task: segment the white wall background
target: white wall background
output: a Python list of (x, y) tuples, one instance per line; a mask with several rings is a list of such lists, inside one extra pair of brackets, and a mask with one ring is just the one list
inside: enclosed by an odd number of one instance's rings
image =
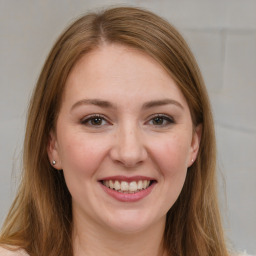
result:
[(220, 192), (226, 231), (230, 242), (238, 249), (247, 249), (248, 252), (256, 254), (256, 0), (132, 0), (128, 1), (92, 0), (0, 0), (0, 164), (0, 224), (2, 223), (14, 196), (20, 171), (20, 160), (27, 105), (32, 90), (47, 54), (58, 35), (75, 17), (88, 10), (112, 4), (125, 4), (145, 7), (165, 17), (179, 29), (187, 40), (196, 56), (206, 81), (213, 107), (216, 124), (220, 173), (224, 175), (226, 183), (227, 199), (227, 208), (225, 204), (225, 197), (222, 182), (220, 182)]

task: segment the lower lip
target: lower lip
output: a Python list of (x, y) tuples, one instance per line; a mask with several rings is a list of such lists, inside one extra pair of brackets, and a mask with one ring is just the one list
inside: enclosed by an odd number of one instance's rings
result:
[(156, 183), (155, 181), (152, 185), (151, 185), (146, 189), (139, 191), (135, 193), (125, 193), (119, 192), (115, 190), (109, 188), (105, 186), (101, 183), (100, 183), (104, 191), (109, 195), (115, 199), (122, 202), (135, 202), (140, 200), (144, 198), (150, 194)]

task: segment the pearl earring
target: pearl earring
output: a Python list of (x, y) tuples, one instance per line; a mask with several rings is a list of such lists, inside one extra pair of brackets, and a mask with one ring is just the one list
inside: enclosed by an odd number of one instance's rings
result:
[(55, 165), (56, 163), (56, 161), (54, 159), (52, 162), (52, 165)]

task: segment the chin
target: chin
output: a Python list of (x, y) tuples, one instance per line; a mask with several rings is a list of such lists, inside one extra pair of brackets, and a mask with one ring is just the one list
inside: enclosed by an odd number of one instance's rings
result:
[(130, 234), (139, 233), (147, 230), (151, 228), (156, 224), (159, 224), (159, 222), (163, 222), (163, 226), (165, 223), (166, 216), (160, 217), (162, 218), (158, 218), (155, 216), (150, 216), (150, 214), (139, 212), (136, 210), (125, 210), (118, 213), (117, 213), (108, 218), (108, 222), (107, 224), (113, 231), (117, 233), (129, 235)]

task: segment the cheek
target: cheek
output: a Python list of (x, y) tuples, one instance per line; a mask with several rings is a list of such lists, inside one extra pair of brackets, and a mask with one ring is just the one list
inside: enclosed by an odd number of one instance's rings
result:
[(186, 178), (187, 172), (187, 161), (189, 153), (189, 147), (185, 140), (177, 138), (171, 138), (158, 145), (155, 149), (154, 153), (154, 159), (160, 173), (160, 183), (164, 185), (160, 187), (161, 191), (160, 193), (165, 196), (161, 197), (160, 201), (163, 207), (162, 209), (164, 213), (167, 213), (168, 211), (173, 205), (179, 196), (184, 184)]
[(180, 136), (174, 136), (162, 141), (162, 143), (155, 144), (153, 155), (161, 171), (164, 176), (175, 176), (183, 173), (186, 172), (187, 168), (187, 164), (189, 157), (190, 148), (190, 144), (188, 143), (189, 139), (185, 139), (184, 137)]
[(78, 134), (75, 136), (68, 136), (72, 139), (67, 139), (68, 135), (61, 144), (61, 149), (60, 154), (62, 166), (65, 174), (72, 173), (73, 175), (86, 176), (93, 175), (99, 166), (107, 151), (107, 142), (103, 144), (103, 140), (99, 141), (91, 137), (83, 136)]

